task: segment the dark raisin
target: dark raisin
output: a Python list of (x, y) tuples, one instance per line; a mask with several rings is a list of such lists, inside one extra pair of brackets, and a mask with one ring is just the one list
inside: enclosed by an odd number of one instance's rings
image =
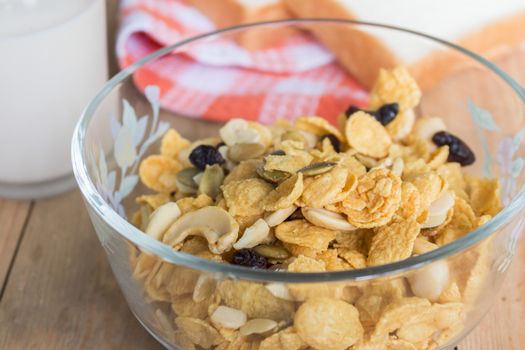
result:
[(200, 145), (193, 149), (189, 156), (190, 162), (197, 168), (201, 170), (205, 169), (206, 165), (222, 164), (226, 161), (215, 147), (208, 145)]
[(284, 156), (286, 154), (283, 150), (277, 149), (278, 150), (274, 150), (271, 154), (271, 155)]
[(468, 146), (468, 145), (456, 136), (452, 134), (445, 131), (440, 131), (433, 135), (432, 140), (435, 145), (440, 146), (449, 145), (449, 151), (448, 162), (457, 162), (462, 166), (466, 166), (475, 163), (475, 156), (472, 150)]
[(259, 254), (253, 249), (242, 249), (235, 252), (232, 257), (232, 263), (236, 265), (246, 266), (247, 267), (259, 269), (266, 269), (268, 266), (268, 262), (266, 258)]
[(384, 126), (388, 124), (394, 120), (397, 115), (399, 111), (399, 107), (398, 103), (393, 103), (389, 104), (386, 104), (381, 107), (374, 113), (374, 117)]
[(218, 143), (215, 147), (217, 149), (218, 149), (222, 146), (223, 146), (227, 145), (223, 142)]
[(372, 111), (361, 109), (355, 106), (350, 106), (345, 113), (349, 118), (353, 114), (359, 111), (365, 112), (371, 115), (379, 122), (384, 126), (385, 126), (394, 120), (397, 115), (399, 111), (399, 107), (398, 103), (389, 103), (391, 104), (386, 104), (381, 107), (376, 111)]
[(329, 134), (322, 137), (321, 142), (325, 139), (328, 138), (333, 147), (336, 152), (340, 152), (340, 147), (341, 143), (340, 143), (339, 139), (332, 134)]

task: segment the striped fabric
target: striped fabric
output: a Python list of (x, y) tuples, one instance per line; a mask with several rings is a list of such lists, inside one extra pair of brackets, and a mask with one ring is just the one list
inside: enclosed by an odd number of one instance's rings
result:
[[(334, 122), (337, 115), (351, 104), (361, 106), (367, 103), (367, 93), (335, 61), (333, 55), (308, 34), (303, 32), (283, 38), (277, 45), (259, 50), (246, 50), (227, 35), (197, 42), (162, 57), (144, 66), (134, 74), (134, 82), (142, 92), (147, 85), (158, 85), (161, 91), (161, 103), (164, 108), (185, 116), (222, 121), (237, 117), (269, 123), (279, 118), (287, 119), (301, 115), (320, 115)], [(195, 9), (180, 0), (123, 0), (121, 4), (121, 24), (117, 40), (117, 57), (122, 68), (161, 48), (197, 34), (215, 30), (213, 23)]]

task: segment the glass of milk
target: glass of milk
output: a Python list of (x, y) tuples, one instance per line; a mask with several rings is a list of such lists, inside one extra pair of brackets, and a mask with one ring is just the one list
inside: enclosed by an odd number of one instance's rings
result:
[(84, 106), (107, 79), (106, 25), (105, 4), (104, 0), (0, 0), (0, 197), (23, 198), (35, 198), (49, 196), (74, 187), (70, 158), (70, 142), (74, 127)]

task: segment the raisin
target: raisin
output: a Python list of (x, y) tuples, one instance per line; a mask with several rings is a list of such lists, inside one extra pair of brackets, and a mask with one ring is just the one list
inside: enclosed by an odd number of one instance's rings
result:
[(331, 134), (329, 134), (322, 137), (321, 142), (325, 139), (328, 138), (333, 147), (335, 151), (339, 153), (340, 151), (340, 142), (338, 138)]
[(205, 169), (206, 165), (223, 164), (225, 161), (221, 154), (215, 147), (208, 145), (200, 145), (193, 149), (189, 156), (190, 162), (197, 168), (201, 170)]
[(217, 149), (219, 149), (221, 147), (227, 145), (223, 142), (218, 143), (215, 147)]
[(232, 257), (232, 263), (236, 265), (246, 266), (247, 267), (259, 269), (266, 269), (268, 266), (268, 262), (266, 258), (256, 252), (255, 250), (246, 248), (248, 249), (242, 249), (234, 253)]
[(394, 120), (397, 115), (399, 111), (399, 107), (398, 103), (389, 103), (391, 104), (386, 104), (382, 106), (376, 111), (370, 111), (359, 108), (355, 106), (351, 106), (347, 109), (346, 114), (348, 118), (354, 113), (361, 111), (365, 112), (371, 115), (379, 122), (384, 126), (385, 126)]
[(397, 115), (399, 111), (399, 107), (398, 103), (393, 103), (389, 104), (386, 104), (381, 107), (374, 113), (374, 117), (384, 126), (388, 124), (394, 120)]
[(449, 155), (447, 160), (450, 162), (457, 162), (462, 166), (466, 166), (475, 163), (475, 156), (472, 150), (468, 146), (468, 145), (456, 136), (452, 134), (445, 131), (440, 131), (433, 135), (432, 140), (434, 144), (440, 147), (445, 145), (449, 146)]

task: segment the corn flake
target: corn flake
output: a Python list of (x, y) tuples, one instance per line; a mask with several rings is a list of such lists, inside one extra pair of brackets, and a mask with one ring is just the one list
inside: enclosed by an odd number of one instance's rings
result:
[(388, 103), (398, 103), (401, 111), (404, 111), (413, 108), (418, 105), (421, 98), (421, 92), (416, 82), (405, 67), (398, 67), (391, 70), (380, 69), (378, 77), (371, 92), (370, 101), (370, 107), (376, 109)]
[(341, 203), (341, 210), (348, 216), (348, 220), (353, 226), (364, 228), (370, 228), (382, 226), (389, 222), (399, 207), (401, 202), (401, 179), (389, 169), (380, 168), (382, 169), (374, 169), (359, 178), (356, 189)]
[(231, 182), (226, 185), (222, 186), (222, 190), (229, 212), (234, 216), (245, 216), (262, 215), (264, 211), (262, 207), (262, 202), (273, 189), (273, 186), (261, 179), (249, 179)]
[(303, 183), (303, 177), (302, 173), (298, 173), (285, 180), (276, 188), (267, 195), (262, 202), (262, 206), (264, 210), (269, 211), (275, 211), (281, 209), (287, 208), (293, 205), (295, 201), (299, 199), (303, 191), (304, 186)]
[(155, 191), (163, 193), (171, 193), (177, 189), (175, 181), (176, 175), (183, 167), (181, 163), (174, 159), (161, 155), (150, 155), (141, 162), (139, 169), (139, 176), (143, 184)]
[(233, 168), (225, 178), (222, 185), (226, 185), (234, 181), (239, 181), (248, 179), (257, 178), (258, 176), (256, 171), (258, 167), (262, 165), (262, 160), (257, 160), (252, 159), (243, 161)]
[(287, 221), (277, 226), (275, 230), (275, 236), (283, 242), (295, 244), (317, 250), (326, 250), (330, 242), (335, 239), (335, 231), (315, 226), (304, 220), (294, 220), (290, 221)]
[(409, 297), (396, 300), (385, 307), (377, 323), (374, 331), (371, 337), (373, 339), (384, 339), (391, 333), (399, 329), (405, 324), (411, 323), (413, 320), (418, 318), (420, 314), (430, 311), (431, 306), (430, 302), (426, 299), (414, 297)]
[(411, 109), (403, 111), (399, 111), (394, 120), (386, 125), (386, 129), (390, 135), (392, 139), (396, 141), (404, 139), (411, 131), (415, 121), (415, 112)]
[[(317, 255), (317, 259), (322, 260), (325, 264), (327, 271), (338, 271), (349, 270), (356, 267), (352, 266), (346, 259), (342, 259), (339, 255), (339, 251), (335, 249), (329, 249), (322, 252)], [(365, 260), (363, 257), (363, 262)]]
[(386, 130), (375, 118), (363, 111), (359, 111), (352, 115), (347, 122), (345, 132), (348, 144), (358, 152), (374, 158), (382, 158), (388, 155), (388, 150), (392, 143), (391, 137)]
[(269, 171), (275, 171), (273, 170), (281, 171), (289, 173), (294, 173), (309, 164), (311, 159), (306, 158), (300, 155), (284, 154), (286, 155), (269, 155), (265, 157), (264, 170)]
[(466, 176), (467, 185), (467, 189), (470, 199), (470, 203), (477, 216), (488, 215), (495, 216), (502, 209), (502, 205), (500, 197), (500, 182), (496, 179), (485, 179), (472, 176)]
[(453, 241), (463, 236), (477, 227), (479, 223), (479, 221), (470, 205), (463, 198), (456, 198), (453, 211), (452, 220), (439, 231), (435, 240), (438, 245), (444, 245)]
[(171, 197), (169, 194), (165, 193), (158, 193), (160, 194), (147, 195), (143, 195), (136, 198), (136, 203), (140, 205), (147, 205), (153, 210), (170, 201), (171, 201)]
[(162, 139), (161, 144), (160, 151), (162, 155), (175, 159), (181, 150), (189, 146), (190, 142), (186, 139), (181, 136), (175, 129), (171, 128), (164, 135)]
[(285, 249), (289, 251), (292, 255), (297, 257), (303, 255), (307, 257), (314, 258), (316, 258), (320, 250), (315, 249), (307, 247), (305, 247), (295, 244), (283, 242), (282, 243)]
[(385, 264), (405, 259), (411, 256), (415, 240), (420, 231), (420, 225), (413, 219), (410, 220), (393, 222), (388, 225), (378, 228), (372, 240), (372, 242), (368, 256), (367, 263), (371, 266)]
[(204, 300), (196, 303), (193, 299), (192, 294), (185, 294), (176, 297), (171, 300), (172, 309), (177, 316), (193, 317), (201, 319), (205, 319), (208, 315), (208, 308), (212, 298), (208, 298)]
[(187, 197), (177, 200), (176, 203), (180, 210), (182, 215), (187, 213), (213, 204), (213, 199), (205, 194), (200, 194), (196, 197)]
[(360, 252), (356, 250), (344, 248), (338, 250), (338, 255), (346, 261), (351, 267), (355, 269), (364, 268), (366, 267), (366, 256)]
[(206, 321), (201, 320), (197, 318), (189, 317), (178, 317), (175, 319), (175, 323), (179, 329), (183, 331), (191, 342), (202, 347), (207, 349), (214, 345), (217, 345), (223, 342), (224, 340), (220, 334)]
[(401, 204), (395, 215), (401, 219), (399, 220), (405, 220), (417, 218), (420, 213), (421, 209), (421, 203), (420, 194), (418, 190), (412, 183), (408, 182), (403, 182), (401, 186)]
[(295, 315), (294, 320), (294, 326), (301, 338), (310, 346), (317, 349), (338, 350), (344, 350), (356, 343), (363, 337), (364, 331), (359, 320), (359, 313), (355, 307), (343, 301), (326, 298), (315, 298), (307, 301), (300, 306)]
[(344, 191), (348, 174), (348, 171), (342, 167), (334, 167), (332, 170), (326, 173), (316, 176), (312, 182), (305, 186), (300, 201), (306, 206), (314, 208), (322, 208), (326, 205), (332, 203), (337, 199), (337, 195)]
[(270, 319), (276, 321), (281, 321), (290, 320), (294, 314), (294, 302), (275, 297), (263, 284), (244, 281), (238, 281), (224, 280), (218, 284), (218, 292), (226, 306), (241, 310), (250, 318), (261, 318)]

